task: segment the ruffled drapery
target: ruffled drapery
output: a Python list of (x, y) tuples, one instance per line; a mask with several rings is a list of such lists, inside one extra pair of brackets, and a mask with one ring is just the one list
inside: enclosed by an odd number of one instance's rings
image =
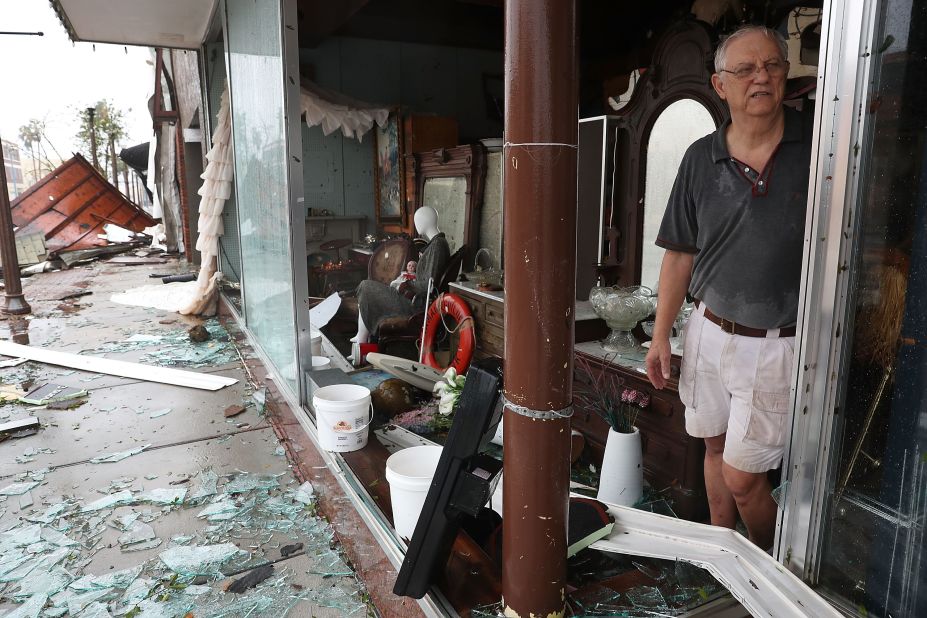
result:
[(199, 208), (197, 249), (201, 254), (201, 266), (197, 281), (196, 292), (188, 305), (180, 309), (181, 314), (190, 315), (195, 314), (212, 315), (215, 311), (218, 294), (218, 281), (221, 277), (221, 273), (217, 271), (217, 262), (219, 238), (224, 233), (222, 215), (225, 203), (231, 194), (234, 175), (232, 160), (231, 130), (228, 85), (226, 84), (221, 96), (217, 123), (213, 134), (212, 147), (206, 156), (207, 166), (201, 177), (204, 181), (198, 192), (201, 197)]
[(326, 136), (340, 129), (346, 138), (361, 140), (363, 136), (376, 125), (384, 127), (390, 112), (388, 108), (352, 99), (341, 94), (324, 89), (306, 80), (301, 81), (300, 111), (309, 126), (320, 126)]

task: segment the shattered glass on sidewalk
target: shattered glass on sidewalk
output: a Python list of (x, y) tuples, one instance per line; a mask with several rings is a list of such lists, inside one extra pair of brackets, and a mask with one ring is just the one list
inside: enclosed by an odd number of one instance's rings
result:
[(227, 331), (217, 318), (211, 318), (202, 323), (210, 335), (208, 340), (198, 343), (192, 342), (186, 329), (177, 330), (167, 334), (154, 334), (136, 333), (119, 342), (108, 342), (93, 349), (83, 350), (81, 354), (98, 355), (120, 354), (135, 351), (145, 352), (139, 359), (141, 363), (172, 367), (195, 368), (223, 365), (239, 361), (238, 355)]
[[(343, 616), (365, 616), (369, 613), (358, 582), (335, 546), (333, 529), (315, 514), (313, 487), (279, 475), (239, 472), (221, 477), (209, 468), (198, 472), (190, 494), (186, 488), (164, 487), (141, 491), (132, 488), (136, 479), (124, 476), (101, 490), (105, 496), (87, 502), (64, 496), (60, 502), (39, 505), (19, 523), (0, 533), (0, 597), (19, 603), (6, 617), (31, 618), (64, 616), (148, 618), (185, 616), (189, 611), (199, 617), (284, 616), (300, 601), (331, 609)], [(107, 527), (118, 531), (118, 551), (130, 552), (164, 546), (153, 557), (132, 568), (100, 574), (85, 571)], [(162, 538), (157, 535), (158, 520), (168, 512), (191, 509), (204, 525), (191, 534)], [(6, 489), (10, 496), (35, 483), (26, 472)], [(316, 578), (322, 584), (304, 587), (295, 581), (300, 572)], [(229, 589), (229, 585), (262, 565), (264, 573)]]

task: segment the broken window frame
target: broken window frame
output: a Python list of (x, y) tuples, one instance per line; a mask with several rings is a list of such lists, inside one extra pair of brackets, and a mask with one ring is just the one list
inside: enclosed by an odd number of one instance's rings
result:
[(155, 48), (155, 87), (152, 116), (156, 126), (163, 122), (176, 123), (179, 119), (179, 113), (175, 105), (176, 97), (171, 78), (164, 64), (163, 53), (163, 48)]

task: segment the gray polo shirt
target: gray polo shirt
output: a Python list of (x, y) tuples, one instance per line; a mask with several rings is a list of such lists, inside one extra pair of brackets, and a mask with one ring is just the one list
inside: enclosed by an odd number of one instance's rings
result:
[(753, 328), (778, 328), (796, 324), (810, 158), (811, 124), (797, 112), (786, 108), (784, 136), (763, 171), (759, 171), (729, 156), (725, 138), (729, 120), (713, 133), (693, 143), (683, 158), (656, 241), (657, 245), (667, 249), (695, 254), (689, 292), (721, 317)]

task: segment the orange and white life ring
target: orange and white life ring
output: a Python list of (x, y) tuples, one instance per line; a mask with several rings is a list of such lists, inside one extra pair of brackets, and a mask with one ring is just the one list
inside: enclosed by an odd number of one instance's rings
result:
[(422, 343), (423, 356), (421, 362), (442, 372), (446, 371), (448, 367), (441, 367), (435, 357), (433, 349), (439, 326), (443, 324), (443, 316), (448, 315), (456, 320), (457, 326), (453, 332), (459, 333), (459, 344), (449, 367), (453, 367), (459, 375), (465, 374), (472, 359), (476, 342), (474, 323), (470, 309), (466, 302), (460, 296), (450, 293), (444, 293), (439, 295), (429, 307), (426, 316), (426, 323)]

